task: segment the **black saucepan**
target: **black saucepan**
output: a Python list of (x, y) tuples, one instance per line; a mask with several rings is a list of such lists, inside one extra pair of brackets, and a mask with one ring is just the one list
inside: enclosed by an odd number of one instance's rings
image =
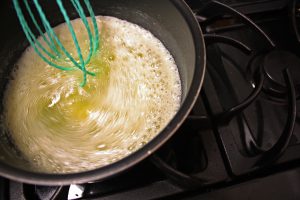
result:
[[(181, 106), (178, 112), (170, 122), (158, 135), (139, 150), (124, 158), (114, 163), (94, 170), (77, 173), (63, 174), (48, 174), (35, 172), (29, 170), (28, 162), (22, 157), (22, 152), (18, 151), (10, 137), (8, 131), (0, 126), (0, 175), (17, 181), (34, 184), (49, 185), (60, 185), (76, 183), (82, 183), (97, 180), (102, 180), (121, 172), (129, 168), (149, 156), (167, 141), (176, 131), (188, 115), (200, 91), (204, 77), (205, 65), (205, 49), (203, 37), (201, 30), (192, 12), (183, 0), (90, 0), (96, 15), (103, 15), (114, 16), (137, 24), (152, 32), (155, 36), (161, 40), (173, 56), (179, 69), (183, 92)], [(6, 0), (1, 3), (0, 12), (0, 23), (1, 27), (0, 36), (0, 98), (2, 98), (8, 81), (10, 73), (13, 69), (14, 64), (28, 45), (15, 14), (11, 0)], [(52, 25), (57, 25), (65, 21), (59, 11), (55, 1), (41, 0), (40, 1)], [(72, 11), (72, 7), (68, 5), (70, 1), (64, 1), (66, 7), (72, 19), (77, 17), (76, 12)], [(1, 103), (0, 111), (4, 111)]]

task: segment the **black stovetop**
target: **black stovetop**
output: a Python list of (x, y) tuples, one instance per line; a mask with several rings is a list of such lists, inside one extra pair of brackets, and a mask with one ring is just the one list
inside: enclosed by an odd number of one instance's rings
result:
[(296, 35), (298, 29), (294, 23), (299, 23), (299, 13), (294, 15), (292, 11), (297, 10), (292, 6), (300, 7), (295, 1), (283, 0), (245, 0), (241, 1), (231, 0), (217, 2), (189, 0), (187, 2), (195, 13), (205, 35), (205, 40), (207, 48), (207, 70), (205, 76), (205, 81), (199, 98), (188, 118), (172, 139), (155, 155), (137, 165), (128, 171), (105, 181), (78, 185), (52, 187), (28, 185), (0, 178), (0, 199), (73, 199), (153, 199), (157, 198), (176, 199), (241, 199), (242, 194), (245, 199), (300, 199), (300, 109), (298, 109), (300, 94), (300, 45)]

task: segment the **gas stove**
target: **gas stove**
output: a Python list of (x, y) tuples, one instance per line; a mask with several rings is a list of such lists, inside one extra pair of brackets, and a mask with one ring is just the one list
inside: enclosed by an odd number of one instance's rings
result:
[(207, 67), (204, 84), (199, 97), (190, 115), (171, 140), (159, 150), (156, 154), (127, 171), (105, 181), (66, 186), (40, 186), (18, 183), (4, 178), (0, 179), (0, 199), (40, 199), (44, 200), (63, 199), (178, 199), (262, 199), (266, 198), (275, 199), (300, 199), (300, 49), (300, 2), (296, 0), (238, 0), (204, 1), (186, 0), (195, 14), (204, 33), (207, 52)]

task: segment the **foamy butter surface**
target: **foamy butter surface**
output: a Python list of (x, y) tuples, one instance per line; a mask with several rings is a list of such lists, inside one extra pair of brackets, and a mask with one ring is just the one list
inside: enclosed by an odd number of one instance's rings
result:
[[(115, 18), (114, 17), (97, 17), (97, 21), (101, 35), (101, 44), (99, 53), (93, 57), (86, 69), (96, 73), (97, 77), (87, 76), (87, 84), (84, 88), (79, 86), (82, 79), (82, 72), (78, 70), (70, 71), (62, 71), (45, 64), (37, 55), (31, 47), (26, 50), (17, 64), (18, 68), (14, 73), (5, 93), (4, 104), (6, 110), (4, 118), (13, 142), (25, 158), (32, 164), (33, 170), (54, 173), (63, 173), (83, 171), (100, 167), (116, 161), (135, 151), (148, 142), (162, 130), (180, 107), (181, 87), (178, 71), (174, 60), (162, 43), (149, 32), (134, 24)], [(85, 28), (79, 19), (72, 22), (85, 57), (86, 57), (89, 49), (89, 42)], [(65, 47), (76, 57), (76, 52), (66, 24), (54, 28)], [(63, 65), (72, 65), (66, 58)]]

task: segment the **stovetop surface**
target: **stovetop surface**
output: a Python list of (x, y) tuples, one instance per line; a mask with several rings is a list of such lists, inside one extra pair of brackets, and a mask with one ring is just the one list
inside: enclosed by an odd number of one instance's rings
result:
[[(226, 5), (216, 2), (211, 4), (206, 1), (187, 0), (193, 10), (205, 35), (205, 40), (207, 48), (207, 67), (204, 84), (200, 95), (194, 107), (187, 120), (170, 141), (154, 156), (149, 158), (122, 174), (101, 182), (78, 185), (52, 187), (28, 185), (0, 178), (0, 199), (89, 199), (93, 198), (102, 199), (153, 199), (160, 198), (173, 199), (177, 198), (184, 199), (239, 199), (240, 195), (244, 195), (248, 199), (262, 199), (273, 195), (273, 199), (299, 199), (300, 177), (300, 111), (298, 98), (300, 94), (299, 82), (300, 78), (300, 59), (299, 43), (295, 35), (291, 21), (289, 1), (247, 0), (240, 1), (230, 0), (219, 1)], [(250, 18), (261, 30), (239, 15), (225, 5), (230, 6)], [(288, 67), (289, 72), (285, 71)]]

